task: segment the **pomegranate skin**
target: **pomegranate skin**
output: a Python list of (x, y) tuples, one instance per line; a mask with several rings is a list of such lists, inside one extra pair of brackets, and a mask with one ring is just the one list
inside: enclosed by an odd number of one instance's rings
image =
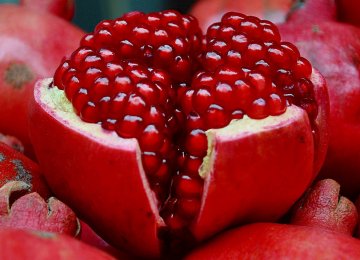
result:
[(32, 259), (45, 260), (50, 258), (56, 260), (72, 260), (85, 259), (112, 260), (115, 258), (95, 248), (89, 246), (75, 239), (68, 236), (58, 234), (43, 232), (31, 232), (23, 230), (7, 228), (0, 229), (0, 258), (4, 260), (13, 260)]
[(191, 7), (190, 13), (195, 16), (199, 21), (199, 25), (205, 32), (209, 26), (213, 23), (219, 20), (225, 13), (230, 12), (240, 12), (245, 14), (254, 16), (258, 17), (262, 19), (270, 20), (276, 23), (282, 22), (286, 19), (286, 15), (289, 10), (291, 6), (292, 0), (262, 0), (258, 1), (250, 0), (199, 0)]
[(0, 106), (2, 109), (0, 116), (0, 132), (7, 135), (12, 135), (20, 139), (25, 146), (25, 150), (27, 154), (31, 153), (27, 122), (28, 102), (32, 95), (34, 83), (37, 79), (52, 75), (62, 58), (73, 50), (77, 45), (83, 34), (81, 30), (62, 19), (53, 15), (44, 13), (38, 13), (24, 7), (7, 4), (0, 4)]
[(353, 24), (353, 25), (360, 26), (360, 16), (359, 18), (360, 7), (358, 1), (354, 0), (336, 0), (337, 5), (338, 9), (338, 16), (341, 21)]
[(336, 7), (334, 1), (324, 0), (318, 1), (306, 0), (301, 8), (295, 10), (289, 17), (286, 23), (278, 26), (284, 40), (294, 42), (298, 46), (301, 53), (320, 71), (327, 81), (330, 103), (329, 129), (330, 133), (329, 147), (325, 163), (319, 177), (334, 179), (340, 183), (344, 195), (352, 197), (359, 191), (360, 183), (360, 164), (358, 157), (360, 150), (360, 128), (359, 119), (360, 81), (358, 64), (360, 49), (360, 30), (353, 26), (336, 22)]
[[(53, 108), (46, 106), (40, 100), (41, 96), (51, 82), (50, 80), (36, 82), (34, 95), (37, 101), (33, 100), (32, 109), (30, 110), (31, 138), (35, 145), (35, 151), (43, 169), (48, 173), (46, 179), (58, 198), (65, 202), (98, 233), (107, 241), (114, 245), (118, 246), (146, 257), (155, 257), (160, 255), (161, 246), (157, 236), (157, 228), (164, 225), (155, 203), (155, 194), (151, 191), (141, 164), (141, 156), (140, 149), (135, 139), (121, 139), (113, 132), (102, 131), (99, 136), (92, 135), (93, 129), (88, 130), (87, 134), (82, 133), (81, 127), (71, 128), (69, 119), (62, 119), (61, 115), (54, 113)], [(78, 124), (85, 124), (74, 113), (73, 115)], [(37, 127), (47, 125), (45, 132)], [(60, 138), (67, 136), (59, 142)], [(66, 167), (63, 166), (66, 159)], [(50, 153), (51, 157), (46, 156)]]
[(45, 12), (50, 13), (63, 18), (70, 21), (73, 17), (75, 9), (74, 2), (73, 0), (30, 0), (32, 1), (26, 0), (20, 0), (20, 5), (24, 6), (31, 9), (35, 11), (41, 11)]
[[(30, 112), (30, 133), (39, 162), (46, 173), (46, 178), (55, 194), (69, 205), (107, 241), (114, 246), (128, 250), (134, 254), (145, 257), (160, 257), (162, 246), (158, 233), (164, 226), (164, 221), (159, 215), (155, 194), (151, 191), (142, 166), (139, 146), (136, 140), (119, 138), (114, 132), (102, 129), (100, 125), (84, 123), (76, 116), (70, 103), (64, 104), (65, 94), (51, 85), (51, 79), (36, 82), (35, 90)], [(315, 177), (315, 152), (310, 123), (305, 111), (295, 106), (290, 106), (284, 115), (271, 117), (263, 120), (247, 119), (249, 124), (243, 123), (245, 128), (241, 131), (229, 129), (222, 133), (215, 130), (207, 134), (213, 140), (208, 157), (201, 170), (205, 183), (200, 215), (191, 227), (192, 234), (197, 241), (207, 238), (227, 227), (240, 223), (261, 220), (275, 220), (285, 213), (307, 188)], [(326, 90), (324, 79), (314, 70), (313, 76), (315, 88)], [(219, 204), (224, 205), (223, 200), (228, 201), (225, 206), (228, 214), (224, 214), (219, 211)], [(320, 111), (327, 109), (322, 105), (327, 103), (319, 100)], [(62, 97), (53, 96), (55, 92), (62, 93)], [(254, 167), (253, 160), (259, 160), (258, 166)], [(259, 149), (252, 149), (255, 143)], [(255, 150), (249, 155), (249, 149)], [(224, 152), (230, 148), (232, 152)], [(319, 96), (325, 97), (324, 93)]]
[[(49, 198), (47, 202), (37, 193), (34, 192), (26, 194), (31, 187), (24, 182), (18, 181), (11, 181), (0, 188), (0, 228), (8, 227), (21, 229), (59, 233), (71, 236), (77, 236), (80, 230), (80, 225), (74, 212), (70, 208), (60, 201), (53, 197)], [(24, 196), (16, 197), (16, 196), (25, 192)], [(15, 196), (16, 200), (12, 201)]]
[(358, 220), (358, 214), (355, 205), (347, 198), (340, 195), (340, 185), (335, 181), (331, 179), (325, 179), (320, 181), (319, 181), (306, 192), (299, 202), (294, 205), (292, 212), (290, 223), (296, 225), (300, 225), (317, 227), (327, 229), (331, 231), (338, 232), (352, 236), (355, 230)]
[(0, 187), (4, 185), (9, 181), (22, 181), (26, 183), (31, 186), (31, 191), (37, 192), (45, 199), (49, 197), (50, 191), (40, 170), (38, 164), (34, 162), (21, 153), (15, 150), (9, 146), (5, 144), (0, 142)]
[(286, 258), (293, 259), (360, 259), (360, 241), (347, 235), (336, 233), (321, 229), (312, 227), (290, 225), (271, 223), (256, 223), (226, 232), (188, 255), (185, 259), (189, 260), (194, 259), (208, 259), (282, 259)]

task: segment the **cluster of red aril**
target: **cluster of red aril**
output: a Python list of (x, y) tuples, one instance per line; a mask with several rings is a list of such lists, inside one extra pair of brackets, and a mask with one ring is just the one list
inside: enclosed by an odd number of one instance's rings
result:
[(137, 12), (128, 14), (113, 21), (105, 21), (100, 23), (92, 34), (86, 35), (81, 42), (80, 48), (61, 64), (54, 76), (54, 85), (64, 90), (67, 97), (72, 103), (76, 113), (86, 122), (99, 123), (105, 129), (115, 131), (122, 138), (137, 138), (142, 152), (143, 166), (148, 177), (150, 185), (158, 197), (161, 214), (171, 231), (182, 230), (196, 217), (200, 207), (203, 185), (203, 180), (199, 175), (199, 168), (207, 151), (206, 129), (226, 127), (233, 119), (241, 119), (245, 116), (256, 119), (279, 115), (285, 112), (288, 105), (294, 104), (306, 110), (312, 123), (317, 117), (317, 106), (314, 96), (313, 84), (310, 80), (312, 68), (309, 62), (300, 55), (298, 49), (290, 43), (282, 42), (276, 26), (270, 22), (236, 13), (227, 13), (220, 22), (210, 26), (206, 35), (202, 35), (195, 18), (172, 11), (147, 14)]

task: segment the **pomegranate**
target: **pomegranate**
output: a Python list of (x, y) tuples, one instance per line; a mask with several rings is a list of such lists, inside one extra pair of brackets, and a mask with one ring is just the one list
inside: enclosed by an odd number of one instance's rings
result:
[(102, 251), (87, 245), (75, 239), (65, 235), (45, 232), (32, 232), (23, 230), (8, 228), (0, 229), (0, 259), (9, 260), (18, 260), (29, 259), (46, 260), (50, 259), (55, 260), (73, 260), (86, 259), (109, 260), (114, 260), (116, 259)]
[(1, 109), (0, 118), (0, 130), (3, 134), (15, 136), (25, 145), (25, 152), (31, 155), (30, 140), (28, 134), (28, 124), (27, 120), (28, 108), (28, 101), (32, 95), (34, 83), (37, 79), (49, 76), (51, 76), (63, 56), (69, 53), (73, 50), (84, 33), (64, 20), (49, 14), (35, 12), (25, 7), (7, 4), (0, 4), (0, 11), (0, 105)]
[(24, 152), (24, 147), (20, 140), (19, 140), (15, 137), (14, 136), (4, 135), (0, 133), (0, 142), (4, 143), (16, 150), (22, 153)]
[(30, 118), (30, 132), (36, 153), (47, 180), (55, 194), (73, 208), (103, 237), (113, 245), (126, 249), (140, 256), (158, 257), (162, 250), (191, 246), (232, 225), (259, 220), (275, 220), (282, 216), (301, 195), (315, 177), (322, 163), (327, 145), (326, 123), (328, 104), (325, 82), (321, 76), (290, 42), (282, 42), (275, 24), (238, 13), (228, 13), (203, 36), (194, 17), (169, 10), (157, 13), (132, 12), (114, 20), (106, 20), (97, 25), (94, 32), (83, 37), (79, 48), (61, 63), (52, 79), (46, 79), (36, 83)]
[(319, 181), (305, 193), (298, 203), (294, 205), (290, 223), (292, 224), (310, 226), (319, 227), (347, 234), (351, 236), (354, 232), (358, 221), (358, 214), (355, 205), (347, 197), (339, 196), (340, 190), (340, 185), (335, 181), (331, 179), (325, 179), (320, 181)]
[(9, 227), (14, 228), (53, 232), (65, 234), (72, 236), (76, 236), (80, 230), (80, 225), (74, 212), (66, 205), (53, 197), (49, 198), (47, 202), (36, 192), (28, 193), (31, 187), (29, 184), (21, 181), (11, 181), (0, 188), (0, 228)]
[(193, 259), (200, 260), (204, 259), (208, 260), (215, 259), (360, 259), (360, 241), (347, 235), (318, 228), (312, 227), (291, 225), (272, 223), (256, 223), (226, 232), (188, 255), (185, 259), (189, 260)]
[(259, 17), (259, 18), (271, 20), (272, 22), (279, 23), (285, 21), (287, 13), (290, 9), (292, 4), (292, 0), (198, 0), (192, 7), (190, 11), (191, 14), (198, 18), (201, 28), (205, 29), (214, 22), (218, 21), (221, 16), (230, 11), (240, 12)]
[(17, 151), (5, 144), (0, 142), (0, 187), (4, 185), (10, 181), (21, 181), (26, 183), (31, 186), (31, 190), (40, 194), (44, 198), (48, 198), (50, 193), (44, 178), (40, 170), (38, 165), (34, 162), (21, 153)]
[(338, 16), (340, 20), (349, 23), (353, 24), (357, 26), (360, 26), (360, 16), (359, 18), (360, 7), (358, 1), (354, 0), (335, 0), (336, 3), (339, 11), (338, 12)]
[(53, 14), (63, 18), (70, 21), (73, 17), (75, 8), (74, 5), (74, 0), (20, 0), (20, 5), (27, 7), (35, 11), (41, 11)]
[(298, 45), (301, 52), (324, 76), (328, 84), (330, 103), (329, 129), (330, 135), (329, 148), (325, 164), (319, 178), (330, 178), (340, 182), (343, 194), (352, 198), (359, 192), (360, 182), (360, 162), (358, 158), (360, 153), (360, 125), (359, 121), (360, 101), (360, 75), (359, 70), (360, 44), (359, 40), (360, 30), (353, 26), (337, 22), (335, 1), (330, 0), (307, 0), (299, 2), (298, 8), (290, 14), (286, 23), (279, 26), (283, 38)]
[(131, 257), (123, 252), (120, 251), (110, 245), (105, 241), (97, 234), (95, 232), (89, 225), (82, 221), (80, 221), (81, 227), (81, 231), (78, 237), (77, 238), (81, 240), (83, 242), (87, 244), (102, 250), (113, 256), (117, 259), (132, 259)]

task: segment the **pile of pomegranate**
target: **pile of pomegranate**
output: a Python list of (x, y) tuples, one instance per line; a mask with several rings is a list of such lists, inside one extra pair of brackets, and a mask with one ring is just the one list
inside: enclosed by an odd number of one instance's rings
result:
[[(10, 26), (0, 22), (0, 76), (0, 104), (5, 112), (0, 115), (0, 259), (199, 259), (360, 258), (359, 224), (360, 196), (359, 131), (357, 102), (360, 94), (358, 58), (360, 54), (360, 29), (353, 15), (349, 15), (349, 1), (311, 0), (226, 1), (214, 0), (207, 12), (202, 7), (205, 1), (199, 1), (190, 15), (171, 10), (148, 13), (136, 11), (124, 14), (115, 19), (101, 21), (92, 32), (85, 33), (71, 24), (75, 2), (62, 0), (46, 1), (23, 1), (18, 5), (0, 5), (0, 19), (10, 19)], [(37, 37), (26, 37), (36, 33)]]

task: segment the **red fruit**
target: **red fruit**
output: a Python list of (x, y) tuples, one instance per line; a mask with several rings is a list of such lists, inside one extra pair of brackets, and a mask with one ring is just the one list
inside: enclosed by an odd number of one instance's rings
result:
[(51, 76), (64, 55), (68, 54), (73, 50), (83, 34), (83, 32), (62, 19), (49, 14), (35, 12), (23, 7), (12, 5), (0, 4), (0, 105), (1, 109), (0, 118), (0, 132), (6, 135), (16, 136), (24, 144), (26, 153), (29, 154), (30, 150), (30, 142), (28, 134), (28, 102), (31, 98), (33, 91), (34, 82), (40, 78)]
[[(104, 21), (97, 26), (94, 33), (84, 37), (79, 48), (59, 66), (53, 79), (37, 82), (31, 116), (31, 136), (40, 162), (50, 184), (57, 196), (79, 211), (85, 219), (100, 235), (113, 244), (127, 249), (141, 256), (158, 256), (165, 242), (172, 245), (185, 242), (192, 245), (232, 225), (246, 221), (275, 220), (285, 213), (316, 176), (326, 149), (327, 96), (324, 80), (298, 52), (295, 46), (281, 41), (276, 27), (270, 22), (236, 13), (228, 13), (202, 37), (196, 19), (171, 11), (150, 14), (130, 13), (113, 21)], [(147, 29), (146, 38), (134, 37), (134, 19)], [(190, 44), (188, 48), (170, 48), (179, 37)], [(161, 50), (160, 54), (145, 55), (143, 44), (152, 49)], [(189, 60), (189, 67), (175, 67), (173, 61)]]
[(26, 7), (35, 11), (41, 11), (45, 12), (50, 13), (63, 18), (70, 21), (73, 17), (74, 13), (74, 1), (72, 0), (20, 0), (20, 5), (22, 5)]
[(352, 235), (358, 222), (358, 214), (355, 206), (347, 197), (339, 196), (340, 190), (340, 186), (336, 181), (329, 179), (318, 181), (318, 182), (305, 193), (298, 203), (294, 205), (290, 222), (292, 224), (308, 226), (318, 227), (350, 235)]
[(359, 14), (360, 10), (358, 2), (355, 0), (335, 0), (338, 10), (338, 16), (341, 21), (353, 24), (357, 26), (360, 26), (360, 18), (358, 14)]
[(43, 232), (33, 232), (17, 229), (5, 228), (0, 230), (0, 259), (9, 260), (18, 260), (29, 259), (46, 260), (50, 258), (54, 260), (64, 260), (62, 259), (71, 260), (86, 259), (109, 260), (114, 260), (114, 258), (102, 251), (87, 245), (75, 239), (65, 235)]
[(208, 260), (217, 259), (345, 259), (359, 259), (360, 255), (360, 243), (358, 240), (343, 234), (331, 232), (327, 230), (311, 227), (270, 223), (256, 223), (226, 232), (188, 255), (185, 259), (188, 260), (195, 259), (200, 260), (204, 259)]
[(81, 225), (81, 231), (79, 235), (76, 237), (79, 239), (83, 242), (93, 247), (95, 247), (103, 251), (104, 251), (113, 256), (117, 259), (131, 259), (131, 257), (120, 251), (110, 245), (105, 241), (97, 234), (93, 230), (89, 225), (82, 221), (80, 221)]
[(0, 142), (4, 143), (9, 146), (18, 151), (22, 153), (24, 152), (24, 147), (22, 143), (16, 137), (7, 135), (4, 135), (0, 133)]
[(217, 21), (227, 12), (239, 12), (258, 17), (262, 19), (270, 20), (277, 23), (285, 20), (287, 13), (290, 9), (293, 0), (223, 0), (199, 0), (191, 7), (190, 13), (196, 17), (199, 21), (200, 27), (206, 30), (208, 26)]
[(80, 231), (80, 225), (74, 212), (66, 205), (53, 197), (49, 198), (47, 202), (36, 192), (28, 193), (32, 187), (23, 181), (10, 181), (0, 188), (0, 228), (10, 227), (15, 228), (51, 232), (66, 234), (72, 236), (76, 236)]
[(345, 195), (353, 197), (359, 191), (360, 183), (360, 162), (359, 158), (360, 150), (360, 125), (359, 120), (360, 102), (360, 72), (358, 63), (360, 51), (360, 30), (352, 26), (337, 22), (336, 17), (335, 1), (327, 0), (304, 0), (290, 15), (287, 22), (279, 27), (284, 39), (293, 42), (298, 45), (301, 52), (324, 76), (328, 84), (330, 104), (329, 128), (330, 132), (329, 151), (320, 178), (330, 178), (339, 182)]
[(21, 153), (15, 150), (4, 143), (0, 143), (0, 187), (4, 185), (10, 181), (20, 181), (24, 182), (30, 186), (32, 191), (39, 193), (43, 198), (48, 198), (50, 193), (41, 171), (40, 170), (38, 165), (34, 162)]

